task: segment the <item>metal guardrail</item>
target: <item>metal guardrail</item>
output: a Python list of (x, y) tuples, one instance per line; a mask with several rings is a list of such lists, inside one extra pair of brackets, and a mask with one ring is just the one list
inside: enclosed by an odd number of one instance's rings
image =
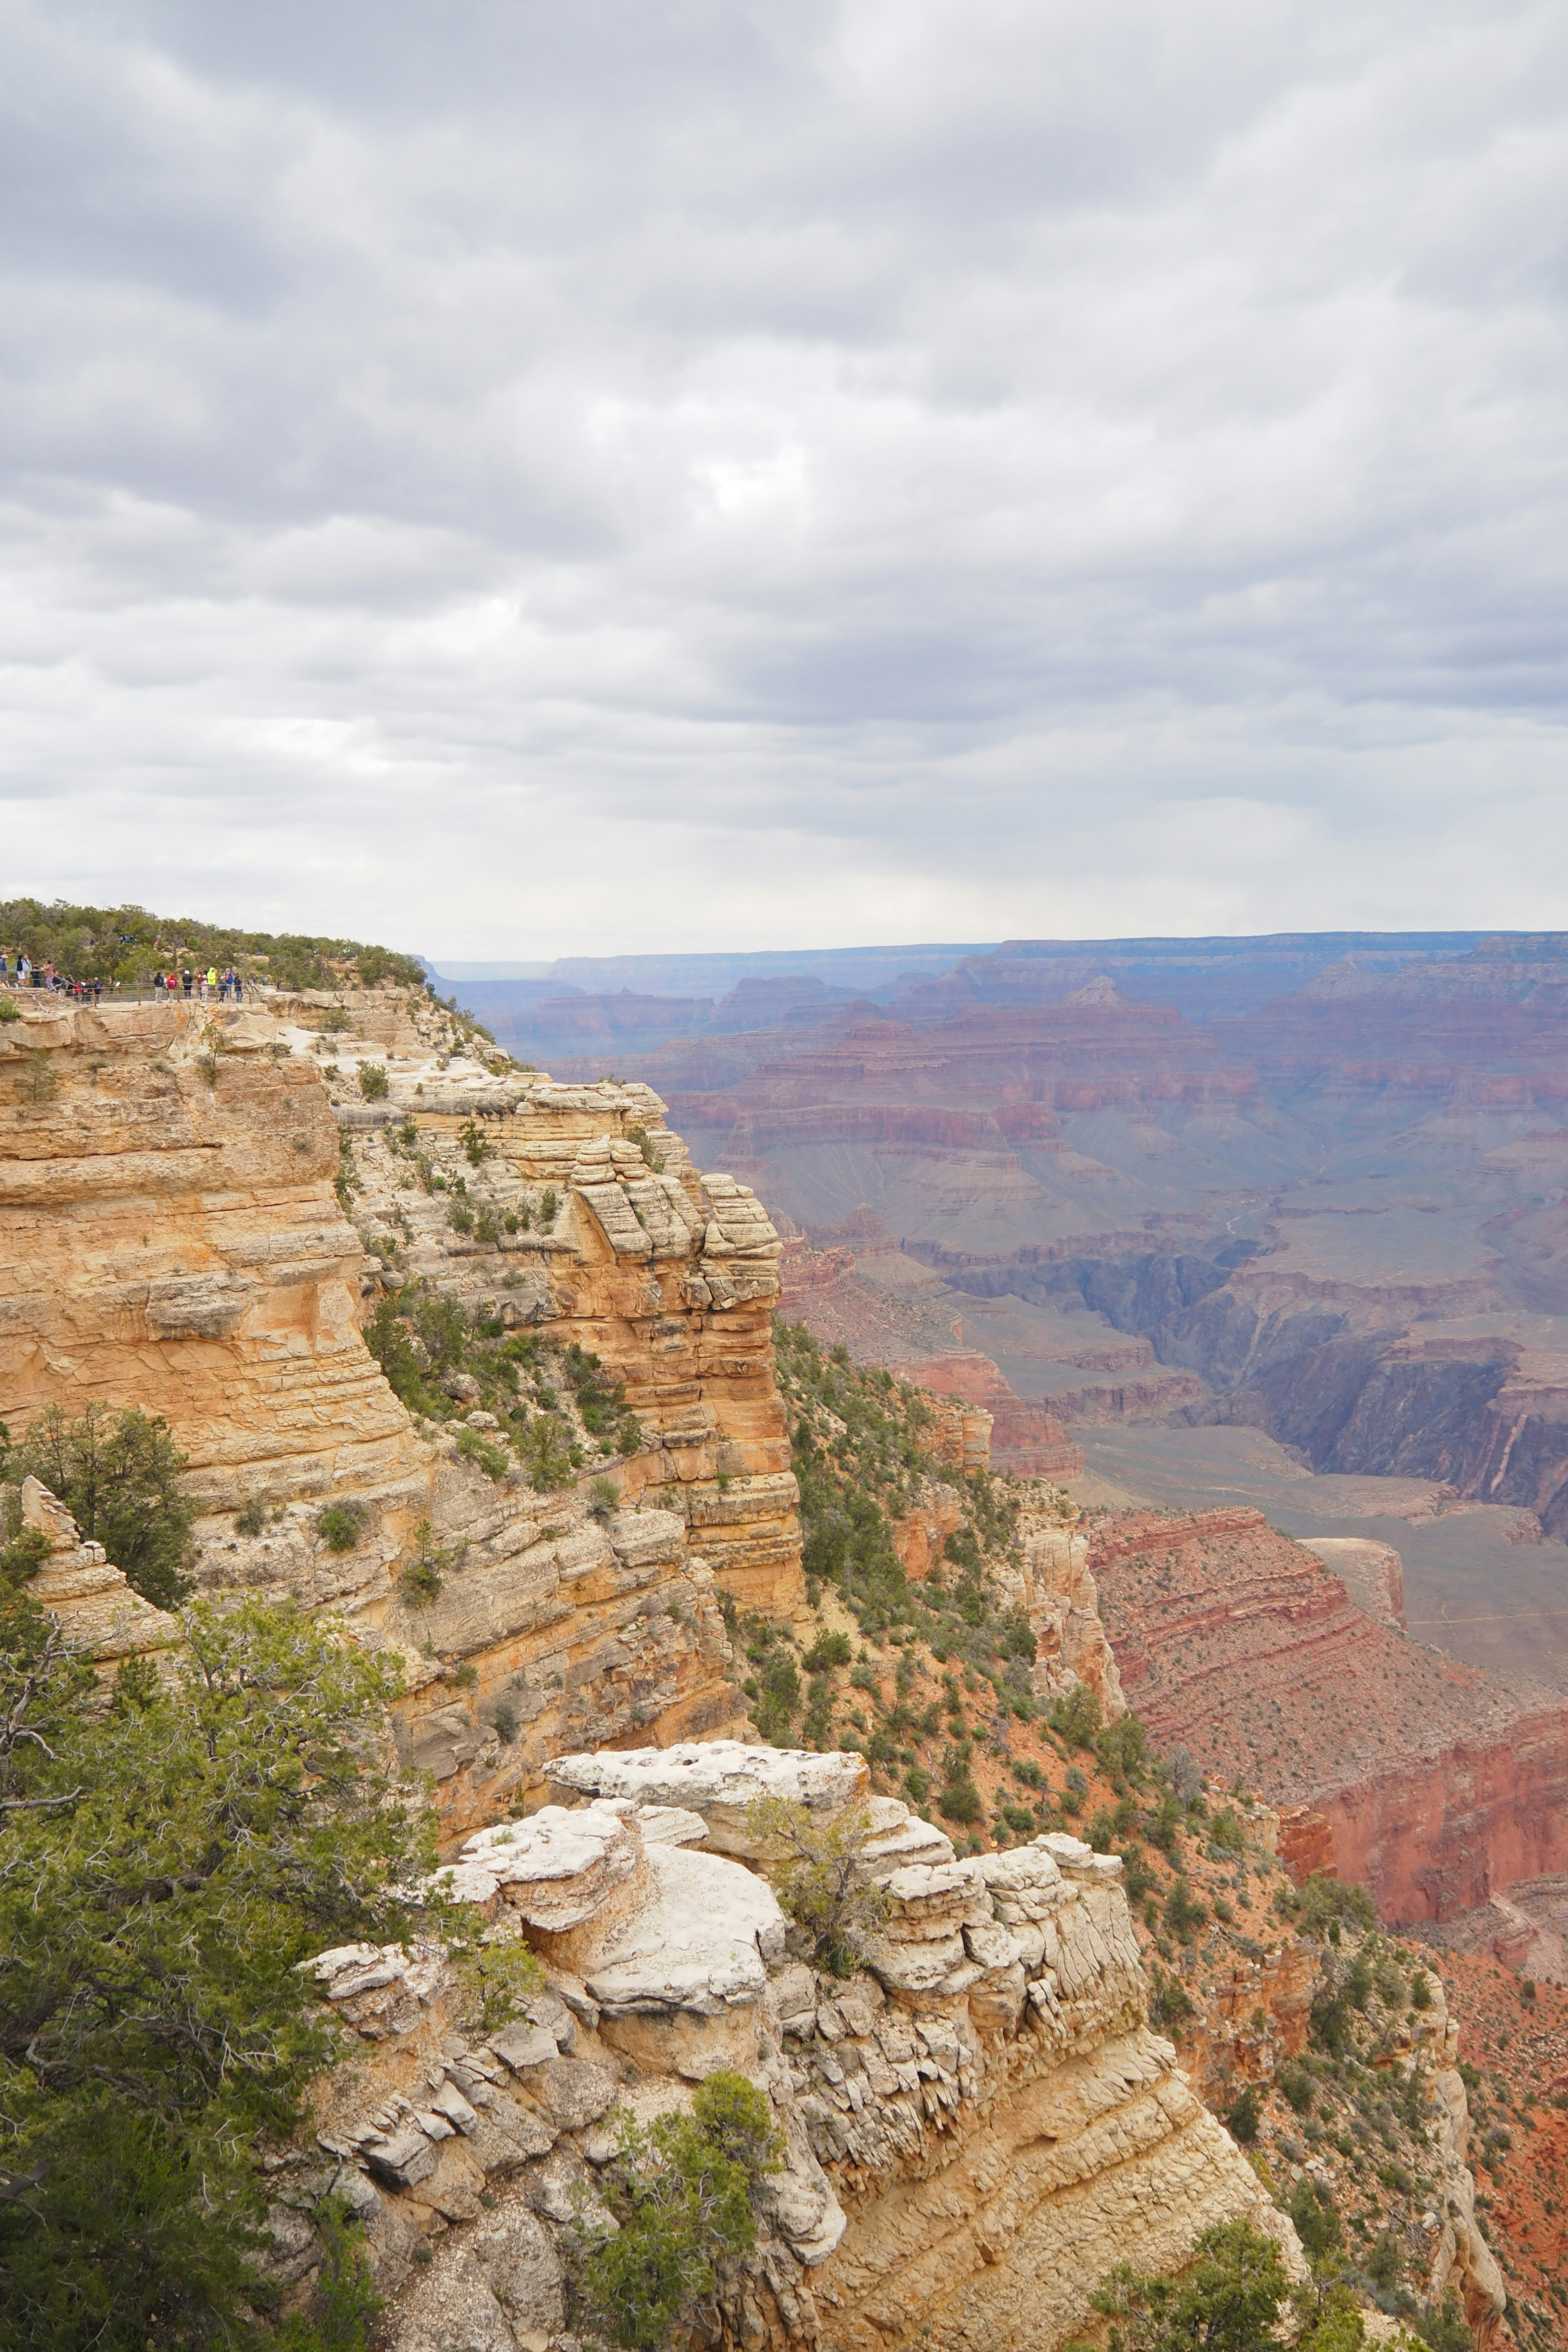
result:
[(241, 1009), (263, 1006), (268, 999), (250, 991), (238, 999), (210, 994), (203, 1000), (194, 987), (190, 996), (139, 984), (114, 988), (105, 982), (100, 994), (95, 996), (90, 989), (79, 996), (71, 989), (21, 983), (14, 974), (0, 976), (0, 990), (38, 1003), (60, 1003), (103, 1011), (122, 1005), (205, 1006), (207, 1010)]

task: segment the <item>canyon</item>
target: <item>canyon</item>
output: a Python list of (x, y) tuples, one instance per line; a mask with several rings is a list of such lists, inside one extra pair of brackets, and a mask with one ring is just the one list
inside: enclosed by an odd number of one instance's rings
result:
[[(494, 2301), (497, 2263), (551, 2270), (536, 2225), (562, 2228), (608, 2107), (701, 2075), (721, 2046), (761, 2070), (790, 2130), (797, 2164), (751, 2304), (722, 2316), (721, 2332), (858, 2346), (966, 2330), (974, 2307), (997, 2342), (1081, 2325), (1088, 2291), (1117, 2259), (1177, 2264), (1208, 2219), (1274, 2210), (1147, 2020), (1148, 1987), (1114, 1859), (1064, 1835), (967, 1858), (898, 1801), (879, 1796), (894, 1920), (851, 1994), (777, 1971), (782, 1953), (757, 1857), (724, 1852), (725, 1814), (625, 1778), (637, 1756), (721, 1757), (747, 1717), (728, 1629), (740, 1614), (810, 1633), (796, 1491), (770, 1323), (786, 1254), (830, 1302), (886, 1234), (866, 1218), (849, 1242), (782, 1241), (745, 1164), (702, 1176), (645, 1081), (556, 1082), (499, 1054), (468, 1024), (409, 989), (271, 997), (250, 1006), (79, 1009), (26, 1000), (0, 1033), (1, 1418), (19, 1428), (47, 1406), (138, 1405), (165, 1415), (189, 1465), (200, 1591), (297, 1600), (404, 1662), (399, 1748), (434, 1782), (456, 1885), (500, 1919), (526, 1906), (486, 1864), (498, 1823), (523, 1848), (561, 1800), (600, 1815), (614, 1884), (600, 1950), (577, 1900), (522, 1922), (552, 1970), (556, 2057), (511, 2062), (461, 2037), (441, 1956), (355, 1952), (321, 1979), (356, 2036), (371, 2131), (322, 2111), (333, 2181), (384, 2237), (388, 2281), (405, 2300), (408, 2352), (443, 2339), (447, 2296)], [(1355, 1554), (1361, 1609), (1321, 1559), (1239, 1562), (1223, 1548), (1254, 1526), (1203, 1528), (1199, 1603), (1160, 1618), (1155, 1545), (1047, 1516), (1024, 1527), (1014, 1604), (1031, 1630), (1040, 1694), (1089, 1685), (1114, 1717), (1127, 1691), (1162, 1742), (1220, 1717), (1219, 1744), (1257, 1722), (1209, 1654), (1213, 1619), (1303, 1627), (1371, 1692), (1384, 1650), (1359, 1654), (1345, 1622), (1397, 1645), (1395, 1572), (1373, 1547)], [(1486, 1875), (1466, 1841), (1501, 1852), (1502, 1794), (1408, 1834), (1409, 1790), (1359, 1822), (1313, 1780), (1310, 1821), (1385, 1891), (1389, 1916), (1425, 1916), (1470, 1898)], [(950, 1400), (932, 1425), (951, 1466), (1076, 1475), (1079, 1441), (950, 1322), (946, 1347), (904, 1352)], [(159, 1655), (175, 1637), (35, 1482), (20, 1507), (53, 1547), (37, 1589), (103, 1659)], [(459, 1303), (488, 1369), (445, 1373), (413, 1318), (396, 1344), (421, 1351), (405, 1404), (366, 1345), (411, 1296)], [(1432, 2281), (1458, 2283), (1484, 2339), (1500, 2297), (1464, 2201), (1462, 2128), (1449, 2130), (1450, 2216)], [(602, 1999), (622, 1960), (669, 1980), (730, 1911), (747, 1921), (733, 1992), (697, 1969), (690, 2003), (634, 1982)], [(1474, 1671), (1443, 1665), (1430, 1684), (1442, 1725), (1519, 1744)], [(954, 1286), (905, 1249), (913, 1290), (890, 1320), (932, 1334)], [(1154, 1378), (1152, 1342), (1100, 1333), (1079, 1371)], [(521, 2209), (495, 2221), (479, 2147), (528, 2179)], [(937, 1496), (900, 1534), (917, 1574), (946, 1539)], [(1231, 1105), (1252, 1097), (1194, 1052), (1193, 1084)], [(1384, 1764), (1370, 1699), (1356, 1785), (1364, 1799)], [(878, 2071), (908, 2063), (921, 2084), (904, 2118)], [(1509, 1866), (1551, 1871), (1553, 1852), (1522, 1827)], [(706, 1841), (752, 1891), (690, 1873)], [(816, 2039), (832, 2055), (778, 2072), (784, 2045)], [(852, 2092), (862, 2075), (883, 2115), (868, 2139)], [(275, 2234), (310, 2265), (285, 2196)], [(314, 2159), (289, 2168), (307, 2203), (321, 2189)], [(424, 1378), (466, 1411), (421, 1411)], [(1181, 1016), (1163, 1009), (1139, 1033), (1168, 1042)], [(416, 2241), (437, 2250), (430, 2279), (413, 2277)], [(804, 1758), (857, 1779), (860, 1758)], [(821, 2251), (834, 2211), (851, 2227)]]
[(1233, 1507), (1204, 1512), (1106, 1511), (1091, 1517), (1088, 1561), (1126, 1696), (1162, 1749), (1184, 1745), (1220, 1784), (1253, 1787), (1288, 1811), (1288, 1836), (1300, 1842), (1305, 1866), (1329, 1862), (1343, 1879), (1365, 1884), (1386, 1922), (1405, 1926), (1449, 1920), (1493, 1902), (1500, 1889), (1568, 1871), (1568, 1744), (1561, 1705), (1544, 1691), (1532, 1706), (1488, 1674), (1409, 1640), (1382, 1606), (1387, 1591), (1363, 1588), (1356, 1600), (1321, 1554), (1271, 1528), (1258, 1510)]
[[(314, 2140), (280, 2170), (274, 2241), (297, 2281), (311, 2258), (300, 2211), (329, 2186), (363, 2217), (379, 2278), (393, 2295), (392, 2352), (469, 2345), (503, 2352), (562, 2336), (574, 2238), (600, 2208), (600, 2176), (618, 2150), (615, 2117), (689, 2113), (693, 2090), (721, 2066), (742, 2073), (770, 2101), (784, 2146), (783, 2170), (761, 2184), (756, 2248), (695, 2321), (698, 2341), (845, 2347), (1048, 2343), (1089, 2320), (1091, 2291), (1116, 2260), (1169, 2268), (1205, 2225), (1243, 2216), (1276, 2238), (1294, 2275), (1305, 2273), (1295, 2232), (1148, 2024), (1148, 1990), (1118, 1860), (1064, 1834), (970, 1859), (900, 1802), (868, 1796), (861, 1759), (714, 1743), (566, 1756), (552, 1768), (550, 1805), (469, 1838), (447, 1881), (531, 1946), (547, 1972), (516, 2021), (485, 2036), (464, 2014), (460, 1979), (440, 1948), (336, 1948), (314, 1965), (346, 2047), (316, 2106)], [(1434, 1979), (1433, 1994), (1385, 2038), (1436, 2170), (1426, 2253), (1430, 2294), (1457, 2294), (1482, 2347), (1497, 2336), (1504, 2284), (1476, 2221), (1454, 2030)], [(858, 1805), (868, 1822), (863, 1866), (887, 1908), (855, 1971), (833, 1977), (810, 1965), (768, 1879), (774, 1854), (752, 1808), (763, 1796), (827, 1820)], [(1322, 1963), (1298, 1942), (1268, 1971), (1237, 1969), (1228, 2043), (1267, 2053), (1264, 2078), (1300, 2050)]]

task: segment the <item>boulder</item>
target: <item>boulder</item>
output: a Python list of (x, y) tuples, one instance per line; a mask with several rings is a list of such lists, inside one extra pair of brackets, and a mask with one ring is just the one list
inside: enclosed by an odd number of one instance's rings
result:
[(573, 1809), (549, 1804), (523, 1821), (497, 1824), (467, 1840), (461, 1860), (493, 1875), (507, 1905), (533, 1927), (552, 1937), (564, 1937), (608, 1911), (619, 1916), (635, 1908), (644, 1890), (642, 1840), (622, 1810), (596, 1802)]

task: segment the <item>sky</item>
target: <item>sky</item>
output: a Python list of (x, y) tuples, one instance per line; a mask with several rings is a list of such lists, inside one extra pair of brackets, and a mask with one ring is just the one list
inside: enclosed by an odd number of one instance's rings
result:
[(1568, 927), (1564, 635), (1568, 509), (1568, 15), (1505, 0), (1315, 0), (1308, 6), (1131, 0), (312, 0), (215, 8), (211, 0), (0, 0), (0, 897), (25, 891), (383, 940), (443, 959), (1310, 928)]

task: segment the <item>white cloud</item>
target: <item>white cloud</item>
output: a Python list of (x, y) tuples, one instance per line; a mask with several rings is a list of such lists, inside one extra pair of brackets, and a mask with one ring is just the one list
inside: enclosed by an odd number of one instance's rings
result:
[(458, 0), (217, 11), (191, 0), (0, 2), (1, 773), (7, 885), (379, 935), (451, 957), (1068, 932), (1562, 922), (1563, 694), (1565, 47), (1560, 11), (1528, 2), (1169, 10), (1146, 0), (874, 0), (719, 6), (718, 0)]

